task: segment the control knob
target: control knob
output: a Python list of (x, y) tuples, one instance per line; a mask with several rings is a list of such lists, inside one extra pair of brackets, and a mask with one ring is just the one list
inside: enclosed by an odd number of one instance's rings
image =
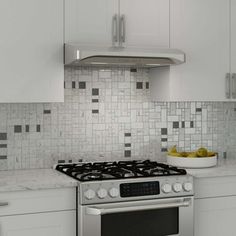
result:
[(167, 183), (165, 184), (163, 184), (162, 187), (162, 191), (165, 193), (170, 193), (172, 189), (171, 190), (171, 185)]
[(97, 193), (98, 197), (101, 199), (105, 198), (107, 195), (107, 190), (102, 188), (98, 190)]
[(113, 187), (113, 189), (112, 187), (109, 191), (109, 195), (113, 198), (115, 198), (119, 196), (119, 192), (118, 189)]
[(190, 192), (193, 188), (193, 186), (191, 182), (187, 182), (183, 184), (183, 188), (186, 192)]
[(176, 183), (174, 184), (173, 185), (173, 191), (177, 193), (182, 191), (182, 185), (180, 183)]
[(93, 189), (88, 189), (85, 193), (84, 191), (84, 195), (86, 199), (90, 200), (94, 198), (95, 196), (95, 191), (91, 190)]

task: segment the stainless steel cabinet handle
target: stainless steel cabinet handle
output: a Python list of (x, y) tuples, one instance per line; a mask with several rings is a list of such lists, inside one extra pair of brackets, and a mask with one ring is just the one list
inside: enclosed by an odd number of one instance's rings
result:
[(120, 45), (121, 47), (123, 42), (124, 44), (126, 39), (126, 35), (125, 20), (125, 15), (122, 15), (120, 18)]
[(179, 202), (167, 203), (151, 205), (130, 206), (125, 207), (113, 208), (109, 209), (104, 208), (88, 207), (86, 211), (87, 214), (90, 215), (100, 215), (116, 213), (131, 212), (138, 211), (151, 210), (167, 208), (180, 207), (189, 207), (191, 203), (191, 198), (190, 200), (180, 201)]
[(225, 79), (225, 95), (227, 99), (230, 99), (231, 97), (231, 93), (230, 82), (231, 78), (230, 77), (230, 73), (227, 73)]
[(236, 99), (236, 73), (232, 73), (232, 78), (231, 76), (232, 84), (232, 98), (235, 99)]
[(0, 207), (9, 205), (9, 203), (7, 202), (0, 202)]
[(116, 13), (113, 17), (112, 22), (112, 41), (113, 43), (117, 43), (118, 41), (118, 16)]

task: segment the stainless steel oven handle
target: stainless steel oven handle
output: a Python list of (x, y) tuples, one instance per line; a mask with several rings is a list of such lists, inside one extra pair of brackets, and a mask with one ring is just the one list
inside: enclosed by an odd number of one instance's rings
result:
[(170, 203), (154, 204), (150, 205), (146, 205), (130, 206), (115, 208), (111, 208), (107, 209), (103, 208), (89, 207), (87, 208), (86, 213), (89, 215), (100, 215), (116, 213), (132, 212), (136, 211), (140, 211), (151, 210), (167, 208), (182, 207), (186, 207), (190, 206), (191, 202), (191, 199), (187, 199), (187, 200)]

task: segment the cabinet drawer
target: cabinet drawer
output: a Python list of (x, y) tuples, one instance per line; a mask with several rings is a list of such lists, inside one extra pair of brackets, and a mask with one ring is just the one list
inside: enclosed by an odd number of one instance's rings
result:
[(194, 182), (195, 190), (195, 199), (207, 198), (211, 198), (229, 196), (235, 196), (236, 194), (236, 176), (226, 176), (224, 177), (219, 177), (199, 178), (195, 178)]
[[(66, 188), (62, 189), (39, 190), (35, 191), (28, 191), (8, 192), (0, 194), (0, 205), (0, 216), (12, 215), (21, 214), (35, 213), (44, 212), (76, 209), (76, 188)], [(5, 205), (6, 202), (9, 205)]]

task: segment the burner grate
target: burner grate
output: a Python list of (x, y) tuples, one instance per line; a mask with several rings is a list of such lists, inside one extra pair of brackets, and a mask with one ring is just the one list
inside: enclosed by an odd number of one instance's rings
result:
[(134, 178), (155, 177), (165, 176), (182, 175), (187, 175), (186, 170), (182, 169), (153, 161), (148, 160), (142, 161), (130, 161), (108, 162), (81, 163), (74, 164), (76, 163), (66, 164), (59, 164), (56, 166), (56, 170), (68, 175), (82, 182), (87, 181), (96, 181), (118, 179)]

